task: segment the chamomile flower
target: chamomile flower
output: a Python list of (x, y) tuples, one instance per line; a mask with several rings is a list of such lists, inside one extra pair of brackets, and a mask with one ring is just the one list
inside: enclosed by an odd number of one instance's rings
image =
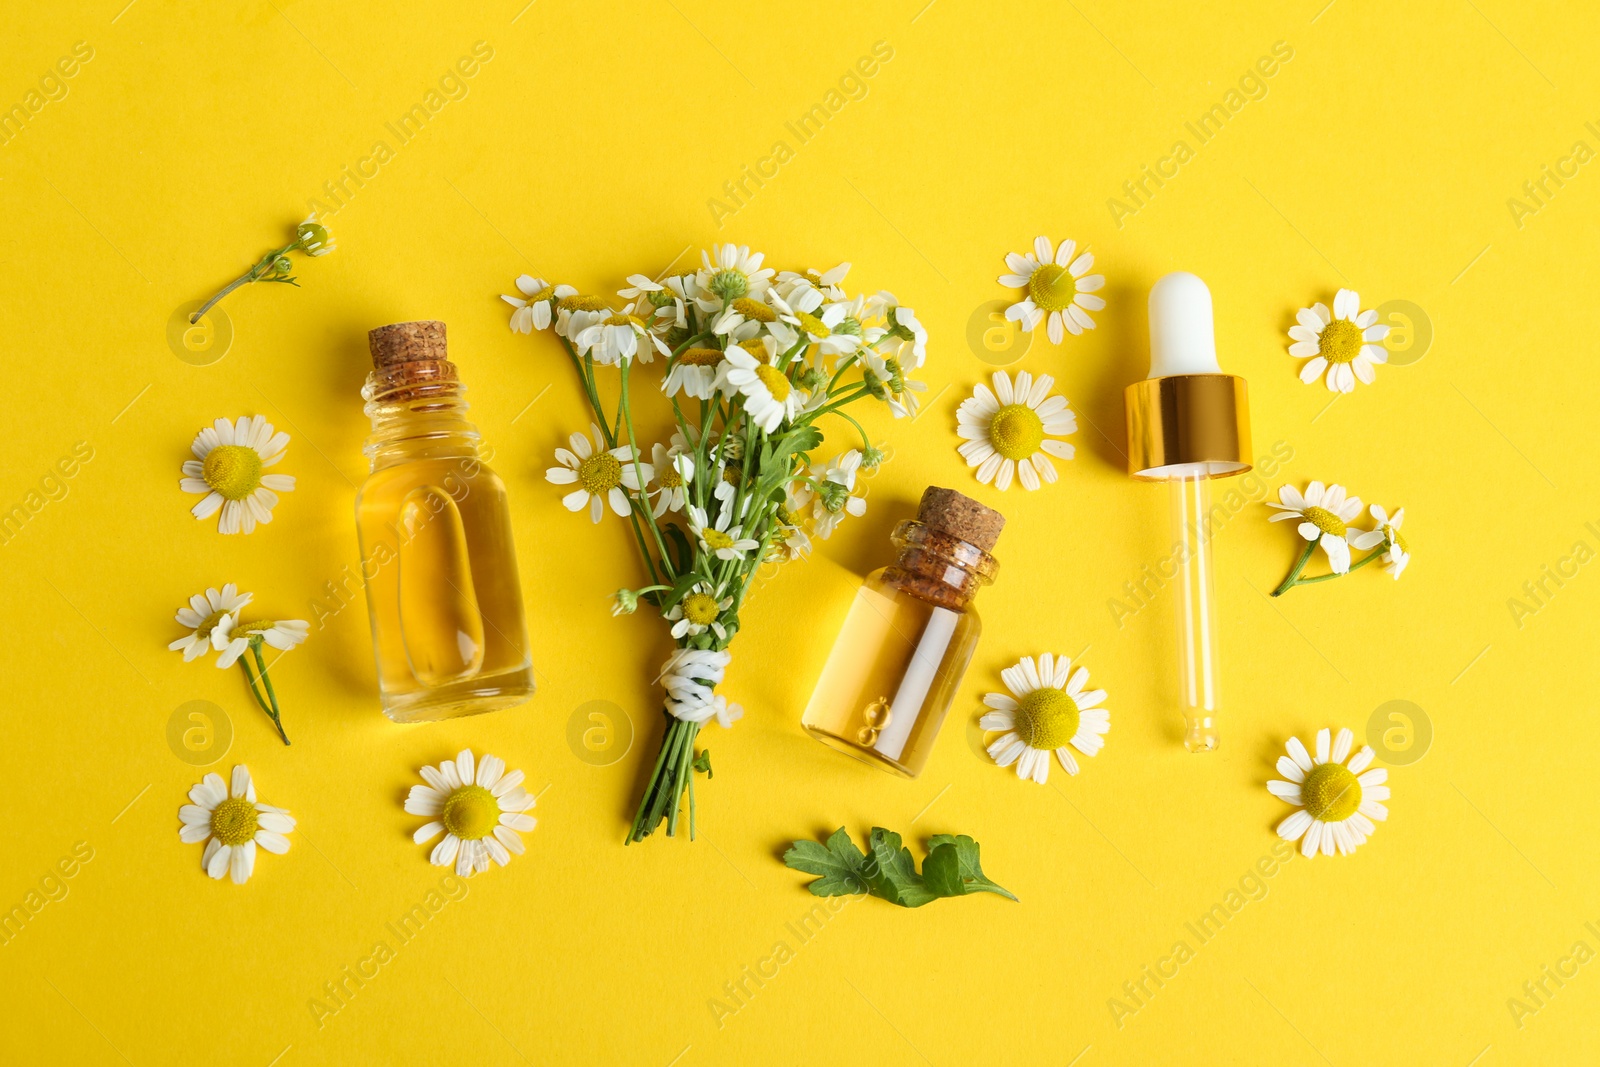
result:
[(747, 322), (752, 322), (764, 325), (777, 322), (779, 314), (775, 308), (764, 301), (747, 296), (738, 298), (730, 302), (722, 313), (713, 321), (712, 332), (719, 335), (728, 334)]
[(327, 255), (336, 249), (336, 241), (323, 223), (317, 221), (314, 211), (297, 226), (296, 233), (298, 247), (308, 254), (317, 257)]
[(1304, 856), (1350, 854), (1374, 832), (1374, 823), (1388, 818), (1384, 801), (1390, 797), (1385, 768), (1367, 769), (1374, 757), (1374, 750), (1367, 745), (1350, 758), (1354, 734), (1346, 727), (1330, 742), (1330, 729), (1324, 728), (1317, 733), (1314, 759), (1297, 737), (1291, 737), (1286, 745), (1288, 755), (1279, 758), (1275, 767), (1285, 780), (1269, 780), (1267, 788), (1274, 796), (1298, 808), (1277, 826), (1278, 835), (1288, 841), (1301, 840)]
[[(574, 346), (579, 352), (589, 354), (597, 364), (611, 365), (635, 358), (644, 363), (652, 362), (654, 350), (669, 353), (660, 338), (648, 330), (646, 321), (633, 314), (636, 304), (630, 303), (619, 312), (599, 313), (571, 336)], [(643, 346), (639, 344), (641, 338), (648, 338), (650, 343)]]
[(692, 347), (682, 352), (672, 360), (670, 368), (662, 383), (662, 390), (668, 396), (675, 396), (681, 391), (687, 396), (701, 400), (709, 400), (723, 385), (727, 367), (723, 350), (715, 347)]
[(773, 546), (774, 550), (770, 558), (780, 561), (791, 561), (804, 558), (810, 553), (812, 546), (810, 538), (804, 529), (793, 521), (786, 509), (781, 509), (778, 518), (780, 536)]
[(218, 773), (208, 773), (188, 794), (190, 803), (179, 807), (180, 841), (187, 844), (206, 842), (202, 857), (202, 868), (213, 879), (220, 879), (227, 873), (235, 884), (244, 884), (253, 873), (257, 847), (276, 854), (285, 854), (291, 845), (286, 835), (294, 830), (297, 822), (286, 810), (257, 802), (255, 788), (247, 767), (240, 765), (233, 768), (231, 792)]
[(237, 612), (223, 614), (211, 631), (212, 646), (220, 653), (217, 666), (223, 669), (233, 666), (248, 649), (253, 638), (259, 638), (266, 644), (281, 651), (293, 649), (306, 640), (310, 625), (304, 620), (261, 620), (240, 624)]
[(524, 854), (524, 845), (518, 831), (533, 831), (537, 820), (524, 813), (533, 808), (536, 800), (521, 787), (525, 775), (520, 769), (506, 772), (504, 760), (488, 754), (475, 764), (471, 749), (463, 749), (455, 759), (419, 769), (426, 784), (412, 786), (404, 805), (406, 813), (431, 819), (413, 834), (415, 844), (423, 844), (443, 833), (445, 838), (431, 851), (430, 862), (435, 866), (454, 866), (455, 875), (465, 877), (488, 870), (490, 859), (502, 867), (509, 863), (512, 854)]
[(1297, 324), (1288, 330), (1292, 343), (1288, 351), (1295, 358), (1313, 357), (1300, 369), (1300, 379), (1308, 385), (1324, 373), (1327, 389), (1343, 393), (1353, 392), (1357, 380), (1370, 385), (1375, 379), (1375, 365), (1387, 362), (1387, 351), (1380, 343), (1387, 337), (1390, 327), (1377, 324), (1377, 310), (1360, 311), (1359, 295), (1353, 290), (1340, 289), (1334, 299), (1332, 312), (1321, 302), (1297, 312)]
[(991, 709), (978, 722), (983, 731), (1005, 731), (987, 750), (1002, 768), (1016, 763), (1018, 777), (1044, 784), (1048, 779), (1050, 756), (1052, 751), (1066, 772), (1075, 775), (1080, 768), (1068, 745), (1091, 757), (1101, 751), (1109, 725), (1109, 710), (1100, 706), (1107, 696), (1104, 690), (1085, 690), (1089, 672), (1081, 666), (1074, 671), (1069, 657), (1044, 654), (1037, 659), (1025, 656), (1019, 663), (1002, 671), (1002, 679), (1011, 694), (988, 693), (983, 702)]
[(715, 246), (710, 252), (702, 251), (702, 268), (694, 277), (699, 292), (696, 303), (706, 313), (718, 313), (725, 304), (743, 297), (762, 298), (769, 287), (775, 272), (772, 268), (762, 268), (763, 253), (751, 253), (749, 246), (737, 246), (730, 243)]
[(587, 328), (611, 313), (610, 303), (606, 298), (595, 295), (575, 292), (555, 299), (556, 318), (554, 332), (558, 335), (572, 341)]
[(1105, 300), (1094, 294), (1105, 285), (1103, 275), (1086, 273), (1093, 267), (1093, 255), (1087, 251), (1075, 256), (1077, 244), (1068, 239), (1055, 249), (1047, 237), (1042, 235), (1036, 238), (1033, 252), (1025, 254), (1008, 253), (1005, 260), (1010, 272), (997, 278), (1000, 285), (1027, 289), (1027, 297), (1006, 309), (1006, 319), (1019, 322), (1023, 330), (1031, 331), (1048, 317), (1047, 332), (1051, 343), (1061, 343), (1065, 331), (1076, 335), (1095, 326), (1088, 312), (1104, 309)]
[(509, 323), (511, 331), (525, 334), (549, 328), (553, 320), (553, 307), (556, 301), (577, 294), (577, 289), (567, 285), (552, 285), (543, 279), (524, 274), (516, 277), (515, 284), (521, 296), (502, 295), (502, 299), (514, 308)]
[(694, 477), (694, 457), (688, 450), (687, 442), (681, 433), (674, 433), (669, 446), (653, 445), (651, 466), (656, 488), (650, 493), (655, 499), (652, 515), (658, 519), (668, 511), (682, 511), (687, 502), (686, 486)]
[(789, 271), (781, 272), (778, 276), (778, 283), (786, 289), (785, 298), (790, 293), (802, 287), (818, 292), (822, 298), (831, 301), (839, 301), (844, 299), (842, 283), (852, 267), (852, 262), (845, 261), (826, 271), (819, 271), (814, 268), (808, 268), (803, 274)]
[(196, 458), (183, 462), (180, 489), (186, 493), (206, 494), (191, 510), (197, 519), (204, 519), (221, 510), (217, 528), (222, 534), (252, 533), (258, 523), (269, 523), (280, 493), (295, 489), (294, 476), (264, 473), (283, 459), (290, 437), (278, 431), (261, 415), (230, 421), (218, 418), (212, 426), (200, 430), (190, 448)]
[(643, 294), (654, 309), (655, 325), (657, 329), (687, 328), (686, 304), (695, 299), (697, 289), (694, 275), (683, 275), (664, 278), (661, 290), (647, 291)]
[(879, 292), (879, 298), (886, 298), (884, 313), (889, 324), (888, 332), (903, 342), (899, 351), (900, 364), (908, 371), (915, 371), (922, 367), (926, 359), (927, 331), (917, 318), (913, 309), (896, 304), (891, 293)]
[(802, 409), (807, 398), (790, 380), (787, 375), (770, 362), (763, 362), (742, 346), (731, 346), (724, 353), (728, 366), (725, 375), (727, 384), (745, 397), (744, 408), (752, 423), (769, 434), (785, 422), (794, 418)]
[(859, 517), (866, 511), (866, 500), (861, 496), (853, 495), (864, 454), (858, 449), (852, 449), (826, 464), (813, 464), (812, 475), (817, 482), (813, 503), (813, 529), (819, 538), (828, 539), (846, 515)]
[(759, 541), (741, 536), (743, 526), (736, 525), (729, 529), (730, 515), (726, 504), (720, 511), (716, 523), (712, 524), (704, 508), (692, 505), (689, 510), (690, 529), (702, 550), (713, 553), (719, 560), (740, 560), (751, 551), (759, 547)]
[(958, 435), (965, 440), (957, 449), (981, 483), (991, 483), (999, 490), (1009, 489), (1015, 475), (1027, 490), (1036, 490), (1045, 482), (1053, 483), (1058, 475), (1049, 457), (1071, 460), (1075, 451), (1072, 444), (1054, 438), (1077, 432), (1076, 418), (1065, 397), (1048, 395), (1054, 379), (1046, 374), (1035, 380), (1028, 371), (1019, 371), (1014, 385), (1005, 371), (996, 371), (993, 376), (994, 391), (980, 382), (958, 410)]
[(1371, 516), (1378, 525), (1376, 532), (1381, 533), (1386, 547), (1386, 559), (1385, 570), (1397, 581), (1408, 565), (1411, 557), (1407, 543), (1400, 531), (1406, 513), (1403, 507), (1397, 510), (1391, 517), (1381, 505), (1372, 504), (1369, 510)]
[(873, 348), (862, 348), (860, 352), (863, 368), (863, 381), (870, 393), (888, 405), (894, 417), (915, 416), (921, 404), (916, 394), (927, 391), (926, 383), (909, 378), (901, 359), (913, 349), (912, 341), (897, 342), (894, 353), (885, 353)]
[(709, 630), (720, 640), (727, 640), (727, 631), (720, 620), (723, 612), (732, 606), (734, 599), (730, 596), (719, 599), (713, 586), (706, 582), (699, 582), (663, 616), (674, 623), (670, 633), (674, 639), (681, 639), (686, 636), (697, 636)]
[(570, 511), (579, 512), (587, 505), (593, 523), (601, 522), (607, 502), (618, 516), (627, 517), (633, 513), (628, 491), (637, 492), (642, 488), (641, 474), (646, 482), (654, 475), (650, 463), (636, 463), (634, 447), (630, 445), (604, 450), (601, 429), (592, 423), (593, 443), (583, 433), (573, 433), (569, 439), (571, 448), (557, 448), (556, 457), (562, 466), (547, 468), (546, 481), (560, 485), (577, 483), (578, 487), (563, 497), (562, 502)]
[(1383, 541), (1382, 532), (1362, 531), (1348, 525), (1363, 510), (1360, 497), (1347, 496), (1345, 488), (1337, 483), (1325, 487), (1320, 481), (1312, 481), (1303, 495), (1291, 485), (1281, 486), (1279, 494), (1281, 503), (1267, 502), (1268, 506), (1278, 510), (1269, 521), (1299, 520), (1296, 531), (1308, 542), (1319, 544), (1327, 555), (1330, 568), (1336, 575), (1350, 571), (1350, 546), (1365, 550)]
[(221, 589), (209, 588), (203, 593), (192, 596), (188, 605), (178, 610), (175, 621), (192, 632), (169, 643), (169, 650), (182, 650), (185, 663), (196, 659), (212, 648), (212, 634), (218, 623), (225, 618), (236, 618), (239, 611), (251, 601), (252, 594), (239, 592), (235, 583), (227, 583)]
[(854, 353), (864, 345), (871, 345), (887, 333), (882, 327), (864, 325), (868, 315), (865, 296), (858, 296), (852, 300), (833, 303), (823, 308), (818, 318), (828, 329), (828, 334), (816, 343), (823, 358)]

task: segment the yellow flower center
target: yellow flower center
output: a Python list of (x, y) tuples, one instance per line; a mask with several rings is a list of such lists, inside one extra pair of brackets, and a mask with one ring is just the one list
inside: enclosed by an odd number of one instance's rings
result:
[(733, 301), (733, 309), (746, 319), (765, 323), (775, 322), (778, 316), (769, 306), (762, 302), (748, 297), (742, 297)]
[(1071, 305), (1076, 294), (1076, 281), (1065, 268), (1051, 263), (1040, 265), (1029, 277), (1028, 286), (1029, 295), (1037, 306), (1046, 311), (1061, 311)]
[(262, 465), (261, 456), (251, 447), (240, 445), (220, 445), (210, 451), (203, 463), (203, 480), (214, 490), (227, 500), (241, 500), (249, 496), (261, 483)]
[(697, 626), (705, 626), (715, 621), (719, 611), (718, 603), (714, 597), (702, 592), (693, 592), (683, 600), (683, 611), (685, 619)]
[(806, 332), (814, 337), (821, 338), (829, 335), (830, 329), (821, 319), (810, 313), (802, 311), (796, 311), (795, 317)]
[(1054, 688), (1044, 688), (1033, 691), (1022, 698), (1014, 715), (1014, 729), (1026, 745), (1035, 749), (1054, 750), (1068, 743), (1077, 731), (1080, 719), (1080, 711), (1075, 701), (1065, 691)]
[(526, 303), (531, 304), (543, 301), (550, 299), (554, 292), (553, 286), (546, 286), (535, 293), (525, 298)]
[(1359, 354), (1363, 345), (1362, 331), (1355, 323), (1344, 319), (1335, 319), (1324, 327), (1319, 337), (1319, 355), (1333, 363), (1351, 363)]
[(488, 789), (474, 784), (462, 786), (447, 797), (442, 808), (441, 819), (447, 831), (464, 840), (477, 840), (490, 836), (499, 820), (499, 803)]
[(1326, 822), (1337, 822), (1348, 818), (1358, 810), (1362, 797), (1361, 787), (1357, 778), (1345, 765), (1337, 763), (1323, 763), (1314, 767), (1301, 785), (1301, 795), (1305, 810), (1315, 819)]
[(637, 317), (630, 314), (623, 314), (617, 313), (609, 316), (603, 320), (603, 325), (614, 326), (631, 326), (642, 332), (646, 327), (644, 321)]
[(238, 846), (252, 840), (258, 828), (258, 815), (254, 805), (243, 797), (229, 797), (218, 804), (212, 813), (210, 822), (211, 834), (225, 846)]
[(755, 372), (760, 381), (765, 385), (775, 400), (781, 403), (788, 401), (792, 388), (791, 383), (783, 373), (770, 365), (762, 364), (756, 368)]
[(675, 464), (669, 462), (656, 470), (658, 483), (662, 488), (671, 489), (680, 487), (684, 484), (682, 477)]
[(708, 528), (704, 528), (701, 533), (701, 538), (709, 550), (716, 551), (731, 548), (734, 543), (733, 538), (724, 531)]
[(607, 299), (594, 295), (574, 294), (563, 298), (557, 302), (558, 309), (570, 311), (597, 311), (608, 310)]
[(764, 363), (770, 362), (766, 346), (762, 341), (753, 338), (737, 343), (739, 347), (752, 356), (758, 361)]
[(989, 431), (991, 444), (1002, 457), (1015, 461), (1021, 461), (1029, 458), (1037, 451), (1044, 438), (1044, 432), (1042, 420), (1035, 411), (1023, 404), (1015, 403), (1002, 407), (991, 420)]
[(1312, 523), (1321, 531), (1339, 537), (1344, 537), (1347, 530), (1347, 524), (1331, 511), (1320, 507), (1313, 506), (1307, 508), (1303, 513), (1303, 517)]
[(689, 348), (678, 356), (678, 363), (695, 366), (714, 367), (724, 360), (724, 354), (719, 348)]
[(602, 495), (621, 484), (622, 467), (619, 459), (607, 452), (601, 452), (583, 461), (579, 468), (579, 479), (584, 488), (592, 494)]
[(1409, 548), (1406, 540), (1399, 529), (1391, 525), (1385, 525), (1384, 531), (1389, 540), (1399, 548), (1404, 553), (1409, 554)]

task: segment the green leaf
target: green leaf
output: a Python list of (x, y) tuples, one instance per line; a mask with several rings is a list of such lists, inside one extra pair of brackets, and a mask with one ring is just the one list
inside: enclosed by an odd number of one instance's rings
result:
[(763, 470), (771, 469), (767, 464), (776, 461), (784, 471), (788, 470), (787, 462), (789, 457), (797, 453), (809, 452), (821, 444), (823, 440), (822, 432), (814, 426), (808, 425), (790, 431), (776, 441), (771, 447), (770, 455), (763, 456)]
[(672, 558), (669, 560), (675, 572), (681, 574), (692, 568), (694, 556), (693, 550), (682, 527), (676, 524), (665, 524), (662, 529), (665, 541)]
[(923, 883), (922, 877), (917, 873), (915, 861), (909, 849), (904, 847), (900, 835), (880, 827), (874, 827), (870, 833), (871, 868), (867, 874), (874, 894), (904, 907), (919, 907), (937, 898)]
[(1016, 897), (985, 877), (979, 865), (977, 843), (967, 836), (937, 835), (930, 840), (930, 852), (919, 875), (912, 855), (899, 834), (875, 826), (869, 833), (868, 852), (862, 853), (842, 826), (831, 835), (825, 845), (809, 840), (796, 841), (782, 858), (788, 867), (823, 877), (807, 886), (814, 895), (827, 896), (868, 893), (903, 907), (916, 908), (942, 897), (960, 896), (989, 891), (1016, 901)]
[(714, 777), (709, 754), (709, 749), (705, 749), (700, 751), (696, 758), (692, 764), (693, 770), (705, 774), (709, 779)]
[[(1014, 895), (985, 876), (980, 865), (978, 843), (968, 835), (933, 835), (929, 840), (930, 852), (923, 869), (925, 879), (930, 888), (942, 895), (963, 895), (974, 892), (992, 892), (1015, 901)], [(952, 889), (959, 883), (960, 889)]]
[(968, 891), (962, 876), (959, 858), (954, 844), (945, 843), (933, 847), (924, 862), (923, 869), (924, 882), (929, 891), (939, 896), (963, 896)]
[(865, 872), (867, 858), (854, 843), (844, 828), (840, 827), (829, 838), (825, 845), (809, 840), (798, 840), (784, 853), (783, 860), (789, 868), (823, 877), (809, 884), (808, 889), (815, 896), (857, 895), (867, 889), (868, 883)]

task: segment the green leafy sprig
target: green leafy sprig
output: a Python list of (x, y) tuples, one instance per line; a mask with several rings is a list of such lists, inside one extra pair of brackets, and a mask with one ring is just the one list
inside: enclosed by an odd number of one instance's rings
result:
[(782, 858), (788, 868), (821, 876), (806, 887), (814, 896), (872, 895), (909, 909), (922, 906), (936, 899), (988, 891), (1016, 902), (1017, 897), (985, 876), (979, 861), (979, 844), (969, 836), (942, 834), (929, 838), (929, 851), (919, 875), (911, 851), (903, 845), (901, 835), (880, 827), (872, 827), (868, 840), (869, 852), (863, 853), (842, 826), (824, 844), (805, 839), (795, 841)]

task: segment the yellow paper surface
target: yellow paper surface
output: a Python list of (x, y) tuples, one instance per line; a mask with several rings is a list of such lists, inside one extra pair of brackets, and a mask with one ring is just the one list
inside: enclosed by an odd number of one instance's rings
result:
[[(695, 1063), (1574, 1064), (1600, 1056), (1600, 870), (1592, 850), (1600, 486), (1593, 469), (1600, 111), (1595, 12), (1584, 4), (1110, 4), (623, 5), (512, 1), (403, 10), (371, 3), (112, 3), (16, 7), (0, 46), (7, 365), (1, 506), (26, 512), (0, 548), (5, 840), (0, 906), (17, 916), (0, 946), (0, 1061), (20, 1064)], [(564, 356), (550, 339), (512, 336), (499, 297), (524, 270), (598, 291), (687, 262), (720, 239), (751, 243), (782, 268), (852, 262), (851, 291), (894, 290), (930, 329), (927, 408), (917, 421), (866, 420), (893, 458), (868, 484), (868, 513), (754, 594), (725, 690), (749, 710), (733, 731), (707, 730), (716, 776), (698, 785), (700, 839), (620, 844), (660, 727), (654, 673), (669, 645), (659, 619), (610, 617), (606, 594), (640, 580), (624, 524), (567, 514), (542, 471), (588, 417)], [(403, 729), (378, 713), (351, 504), (365, 470), (360, 389), (368, 327), (440, 317), (512, 504), (541, 693), (512, 713)], [(857, 765), (803, 736), (797, 719), (862, 572), (887, 561), (887, 533), (928, 483), (956, 486), (1007, 513), (998, 582), (980, 597), (986, 633), (927, 773), (908, 783)], [(1172, 603), (1148, 577), (1170, 550), (1164, 490), (1124, 475), (1122, 387), (1145, 372), (1147, 287), (1176, 268), (1210, 283), (1224, 368), (1249, 378), (1256, 453), (1289, 455), (1271, 479), (1232, 482), (1216, 544), (1225, 705), (1220, 752), (1191, 758), (1178, 745)], [(1093, 249), (1109, 303), (1093, 332), (1054, 347), (1040, 334), (1018, 366), (1054, 376), (1081, 416), (1076, 459), (1041, 493), (977, 487), (954, 451), (957, 402), (1014, 351), (984, 347), (1003, 258), (1043, 232)], [(1387, 729), (1389, 701), (1406, 701), (1425, 755), (1391, 771), (1392, 817), (1353, 858), (1272, 861), (1283, 805), (1264, 790), (1285, 738), (1324, 726)], [(790, 839), (880, 824), (905, 833), (920, 861), (929, 833), (975, 835), (988, 873), (1022, 898), (942, 901), (914, 913), (869, 900), (822, 912), (778, 858)], [(1113, 724), (1104, 753), (1039, 788), (991, 765), (972, 720), (1003, 666), (1042, 651), (1078, 655), (1108, 692)], [(427, 864), (401, 802), (419, 767), (467, 746), (523, 768), (539, 800), (527, 855), (459, 887)], [(1298, 544), (1255, 500), (1315, 477), (1407, 514), (1413, 567), (1397, 585), (1378, 569), (1269, 600)], [(282, 469), (299, 479), (263, 530), (225, 539), (176, 487), (191, 437), (212, 419), (260, 413), (294, 437)], [(271, 615), (314, 620), (309, 641), (273, 667), (293, 747), (279, 745), (238, 677), (166, 651), (185, 597), (231, 579)], [(248, 762), (263, 797), (300, 819), (287, 856), (262, 855), (247, 887), (210, 882), (176, 832), (183, 795), (205, 771)], [(1347, 285), (1371, 308), (1409, 301), (1415, 333), (1373, 385), (1341, 398), (1298, 381), (1285, 334), (1296, 310)], [(274, 244), (315, 200), (330, 209), (337, 254), (296, 264), (303, 287), (254, 285), (228, 298), (226, 351), (169, 345), (167, 323)]]

